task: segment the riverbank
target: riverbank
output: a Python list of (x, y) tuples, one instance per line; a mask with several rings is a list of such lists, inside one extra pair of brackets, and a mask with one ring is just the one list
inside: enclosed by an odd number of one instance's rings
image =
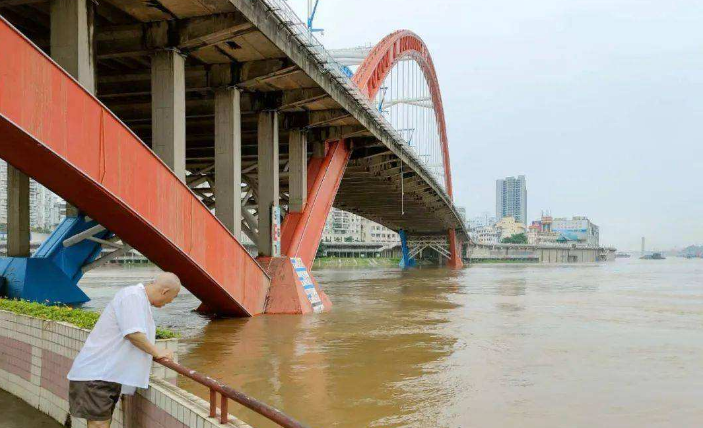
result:
[(314, 260), (312, 270), (325, 269), (368, 268), (390, 268), (399, 266), (400, 258), (350, 258), (328, 257), (319, 257)]
[(469, 263), (472, 264), (530, 264), (539, 263), (539, 259), (537, 258), (510, 259), (500, 258), (494, 259), (470, 259)]

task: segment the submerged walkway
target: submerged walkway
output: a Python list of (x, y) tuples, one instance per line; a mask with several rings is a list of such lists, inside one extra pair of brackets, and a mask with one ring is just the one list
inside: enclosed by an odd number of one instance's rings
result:
[(25, 428), (29, 427), (36, 428), (60, 428), (63, 426), (53, 419), (34, 408), (20, 399), (3, 390), (0, 390), (0, 412), (2, 416), (0, 419), (0, 428)]

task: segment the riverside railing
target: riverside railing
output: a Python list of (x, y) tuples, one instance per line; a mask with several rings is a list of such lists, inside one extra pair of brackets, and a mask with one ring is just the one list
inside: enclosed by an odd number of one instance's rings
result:
[(247, 395), (223, 384), (216, 380), (201, 374), (194, 370), (185, 367), (169, 359), (162, 359), (153, 360), (160, 364), (209, 388), (210, 394), (210, 403), (209, 416), (213, 418), (217, 417), (217, 393), (220, 393), (220, 423), (225, 425), (228, 421), (228, 399), (233, 400), (285, 428), (311, 428), (304, 424), (285, 414), (279, 410)]

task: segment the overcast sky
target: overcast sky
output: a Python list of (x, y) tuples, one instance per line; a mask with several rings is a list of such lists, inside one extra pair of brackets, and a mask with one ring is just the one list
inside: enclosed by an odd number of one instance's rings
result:
[[(600, 226), (601, 242), (623, 249), (638, 249), (640, 236), (646, 236), (651, 250), (703, 242), (703, 145), (700, 137), (703, 126), (703, 1), (697, 0), (443, 0), (321, 0), (315, 25), (326, 30), (320, 38), (329, 49), (374, 44), (391, 31), (405, 28), (417, 32), (429, 46), (438, 73), (447, 120), (456, 204), (466, 206), (469, 217), (495, 211), (495, 178), (523, 174), (527, 177), (528, 217), (535, 220), (542, 210), (550, 210), (553, 216), (585, 215)], [(306, 14), (306, 0), (288, 0), (302, 18)]]

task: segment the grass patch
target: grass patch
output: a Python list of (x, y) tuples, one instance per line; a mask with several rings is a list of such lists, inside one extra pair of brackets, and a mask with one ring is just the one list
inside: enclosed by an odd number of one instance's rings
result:
[[(72, 308), (68, 306), (52, 306), (33, 302), (0, 298), (0, 309), (18, 314), (34, 317), (47, 320), (65, 322), (84, 329), (92, 330), (98, 319), (101, 313), (85, 310)], [(169, 339), (179, 337), (177, 333), (166, 329), (156, 328), (156, 339)]]

